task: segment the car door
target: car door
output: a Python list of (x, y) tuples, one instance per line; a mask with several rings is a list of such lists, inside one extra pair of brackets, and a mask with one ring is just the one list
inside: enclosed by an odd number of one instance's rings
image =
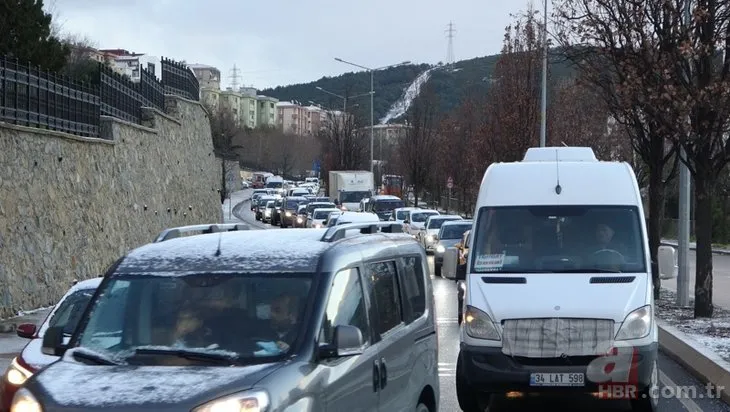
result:
[(359, 327), (363, 336), (364, 345), (362, 354), (348, 357), (320, 360), (320, 367), (324, 369), (325, 381), (322, 388), (322, 398), (324, 399), (327, 411), (338, 412), (370, 412), (378, 410), (380, 391), (379, 346), (374, 340), (370, 320), (372, 311), (363, 287), (364, 283), (357, 268), (348, 268), (335, 274), (331, 286), (319, 335), (319, 345), (333, 344), (334, 328), (339, 325), (349, 325)]
[(413, 348), (413, 340), (409, 338), (409, 330), (404, 319), (404, 312), (400, 296), (401, 285), (398, 279), (397, 264), (395, 259), (383, 261), (365, 263), (365, 273), (366, 285), (374, 303), (375, 315), (373, 322), (375, 337), (379, 342), (380, 349), (379, 353), (380, 387), (379, 410), (385, 412), (410, 410), (417, 406), (409, 401), (412, 390), (409, 386), (415, 355)]

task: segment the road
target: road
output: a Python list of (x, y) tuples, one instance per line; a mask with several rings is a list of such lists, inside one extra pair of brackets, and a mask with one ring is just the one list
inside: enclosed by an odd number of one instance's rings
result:
[[(455, 367), (459, 349), (458, 326), (456, 319), (456, 291), (454, 282), (439, 278), (433, 278), (439, 336), (439, 369), (441, 387), (440, 412), (460, 412), (455, 393)], [(696, 399), (669, 397), (660, 398), (660, 412), (677, 412), (681, 411), (704, 412), (730, 412), (730, 407), (718, 400), (707, 398), (705, 386), (701, 384), (676, 363), (660, 353), (660, 381), (664, 387), (673, 388), (681, 387), (698, 394)], [(568, 399), (553, 399), (503, 400), (496, 402), (489, 408), (489, 412), (524, 411), (545, 410), (552, 407), (556, 410), (567, 411), (581, 411), (590, 410), (594, 412), (609, 411), (629, 411), (629, 406), (622, 403), (572, 397)], [(0, 334), (0, 371), (4, 371), (11, 359), (23, 346), (27, 341), (12, 334)], [(247, 203), (234, 208), (241, 219), (253, 227), (259, 229), (267, 229), (272, 227), (255, 221)], [(44, 312), (39, 312), (28, 317), (29, 320), (42, 320)], [(730, 258), (726, 262), (730, 266)]]
[[(457, 320), (457, 301), (455, 282), (440, 278), (433, 278), (434, 291), (438, 326), (439, 346), (439, 369), (441, 392), (439, 412), (460, 412), (455, 391), (455, 369), (459, 348), (459, 332)], [(660, 353), (660, 380), (663, 386), (672, 388), (694, 386), (699, 399), (681, 399), (666, 397), (659, 400), (659, 412), (691, 411), (696, 412), (730, 412), (730, 406), (716, 399), (707, 399), (705, 386), (695, 379), (678, 364)], [(611, 411), (629, 411), (630, 407), (623, 402), (588, 399), (548, 399), (541, 398), (522, 400), (502, 400), (494, 402), (488, 412), (526, 411), (543, 410), (553, 407), (557, 410), (566, 411), (583, 411), (590, 410), (594, 412)], [(273, 227), (255, 220), (247, 202), (243, 205), (238, 205), (234, 210), (240, 219), (257, 229), (268, 229)], [(428, 259), (433, 274), (432, 260)]]
[[(713, 254), (713, 303), (716, 305), (726, 309), (730, 309), (730, 273), (730, 255)], [(689, 288), (691, 297), (694, 296), (696, 259), (696, 255), (694, 250), (690, 250), (688, 256), (688, 260), (690, 279), (690, 283)], [(676, 292), (676, 287), (677, 283), (675, 279), (668, 280), (662, 280), (662, 286)]]

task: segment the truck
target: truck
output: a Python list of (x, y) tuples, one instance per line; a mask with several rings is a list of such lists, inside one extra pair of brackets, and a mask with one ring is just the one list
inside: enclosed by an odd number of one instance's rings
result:
[(329, 197), (344, 210), (356, 211), (359, 207), (360, 201), (373, 195), (374, 183), (374, 176), (372, 172), (368, 171), (329, 171), (328, 189)]
[(271, 176), (273, 176), (273, 173), (265, 172), (254, 172), (253, 175), (252, 184), (253, 188), (258, 189), (264, 188), (266, 183), (266, 179)]

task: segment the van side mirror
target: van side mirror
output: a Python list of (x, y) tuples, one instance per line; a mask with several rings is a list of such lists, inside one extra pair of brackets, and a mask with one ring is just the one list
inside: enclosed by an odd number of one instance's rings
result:
[(677, 274), (677, 268), (678, 270), (677, 262), (676, 249), (671, 246), (660, 246), (658, 249), (657, 261), (658, 260), (659, 277), (664, 280), (676, 278)]
[(44, 334), (42, 344), (42, 353), (51, 356), (62, 356), (68, 347), (63, 343), (64, 333), (64, 327), (49, 327)]
[(348, 325), (340, 325), (335, 327), (333, 337), (333, 344), (321, 346), (319, 350), (319, 356), (323, 359), (327, 359), (358, 355), (362, 353), (363, 339), (360, 329), (354, 326)]

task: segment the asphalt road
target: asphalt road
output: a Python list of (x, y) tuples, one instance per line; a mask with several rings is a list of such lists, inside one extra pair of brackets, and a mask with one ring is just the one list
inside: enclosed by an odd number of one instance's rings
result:
[[(455, 391), (455, 369), (459, 348), (459, 330), (457, 320), (457, 303), (456, 288), (453, 281), (440, 278), (433, 278), (439, 338), (439, 370), (441, 391), (439, 412), (460, 412)], [(693, 400), (689, 397), (662, 396), (659, 401), (659, 412), (691, 411), (696, 412), (713, 412), (717, 411), (730, 412), (730, 406), (717, 399), (708, 398), (706, 387), (693, 377), (679, 365), (664, 355), (660, 353), (659, 367), (660, 382), (664, 388), (658, 392), (666, 394), (671, 388), (681, 388), (688, 394), (697, 393)], [(511, 400), (503, 399), (494, 401), (488, 410), (490, 412), (508, 412), (546, 410), (550, 408), (563, 411), (584, 411), (589, 410), (593, 412), (612, 411), (631, 411), (630, 407), (626, 402), (599, 400), (590, 398), (582, 399), (574, 397), (562, 399), (548, 399), (540, 398)], [(255, 221), (247, 201), (233, 209), (237, 217), (256, 229), (269, 229), (273, 226)], [(432, 270), (432, 262), (429, 258)]]

